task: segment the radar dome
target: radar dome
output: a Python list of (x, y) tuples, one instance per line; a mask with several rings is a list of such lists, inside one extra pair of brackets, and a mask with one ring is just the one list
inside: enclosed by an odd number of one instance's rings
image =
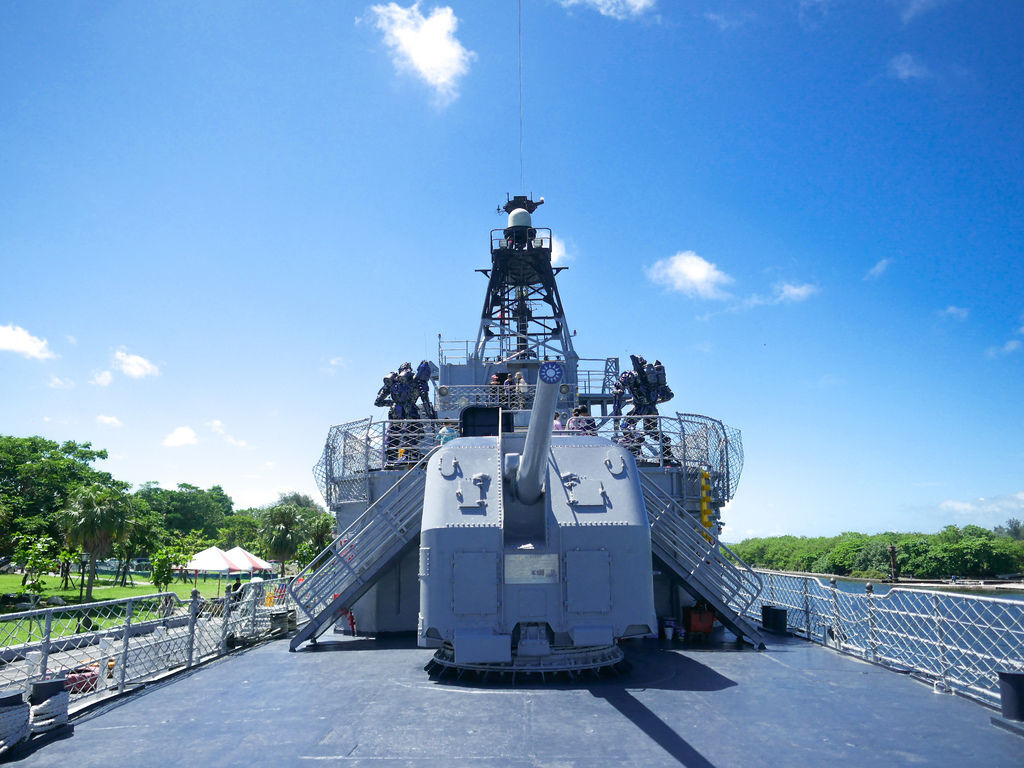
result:
[(511, 211), (508, 218), (508, 227), (532, 227), (532, 221), (530, 213), (526, 210), (521, 208), (518, 208)]

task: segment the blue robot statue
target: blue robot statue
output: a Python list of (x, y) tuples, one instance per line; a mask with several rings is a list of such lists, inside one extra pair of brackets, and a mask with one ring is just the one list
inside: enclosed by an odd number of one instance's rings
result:
[(385, 455), (388, 463), (417, 461), (421, 455), (419, 448), (423, 434), (423, 425), (416, 423), (421, 417), (417, 402), (422, 401), (427, 418), (436, 418), (436, 413), (429, 399), (430, 363), (423, 360), (414, 375), (410, 362), (403, 363), (398, 370), (385, 376), (374, 404), (379, 407), (389, 406), (388, 417), (389, 423), (385, 436)]
[(433, 420), (437, 420), (437, 414), (430, 400), (430, 396), (429, 381), (431, 377), (431, 365), (428, 361), (424, 360), (419, 365), (415, 377), (415, 382), (417, 389), (418, 397), (422, 404), (424, 414), (427, 419)]
[[(661, 446), (662, 459), (666, 462), (674, 461), (670, 439), (660, 428), (657, 405), (668, 401), (674, 396), (667, 384), (664, 366), (658, 359), (651, 365), (642, 356), (630, 355), (633, 370), (627, 370), (620, 376), (613, 389), (613, 408), (612, 415), (618, 417), (622, 415), (622, 407), (627, 401), (627, 393), (633, 406), (622, 420), (622, 429), (620, 442), (639, 458), (646, 434)], [(643, 431), (637, 428), (642, 424)]]

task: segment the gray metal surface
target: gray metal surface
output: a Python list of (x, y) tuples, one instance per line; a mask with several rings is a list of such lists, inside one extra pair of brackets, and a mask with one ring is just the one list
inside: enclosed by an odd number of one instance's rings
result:
[(625, 646), (633, 668), (628, 676), (578, 684), (500, 686), (470, 682), (430, 681), (421, 671), (429, 652), (415, 648), (412, 637), (389, 642), (329, 642), (291, 655), (281, 641), (212, 663), (204, 670), (135, 695), (116, 706), (77, 720), (73, 734), (13, 761), (13, 766), (103, 768), (116, 765), (232, 767), (258, 765), (434, 766), (698, 766), (874, 765), (879, 766), (1019, 766), (1024, 752), (1024, 740), (990, 725), (991, 709), (949, 694), (939, 695), (911, 679), (797, 639), (773, 639), (762, 654), (733, 645), (671, 646), (655, 641), (632, 641)]

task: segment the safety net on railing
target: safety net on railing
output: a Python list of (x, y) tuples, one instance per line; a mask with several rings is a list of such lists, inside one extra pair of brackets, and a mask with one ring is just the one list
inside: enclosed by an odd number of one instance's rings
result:
[(949, 689), (993, 703), (999, 700), (999, 671), (1024, 671), (1024, 601), (1009, 599), (896, 587), (883, 594), (875, 594), (873, 589), (853, 593), (818, 578), (761, 570), (765, 588), (749, 611), (759, 619), (762, 605), (786, 608), (788, 628), (813, 640), (886, 666), (910, 672)]

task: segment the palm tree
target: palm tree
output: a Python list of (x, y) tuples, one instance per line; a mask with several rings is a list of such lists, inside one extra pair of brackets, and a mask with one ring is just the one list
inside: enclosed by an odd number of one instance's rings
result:
[(298, 550), (301, 539), (300, 530), (302, 522), (300, 509), (293, 504), (283, 504), (272, 508), (267, 512), (264, 528), (264, 536), (269, 554), (274, 559), (281, 560), (281, 576), (284, 577), (286, 561), (293, 558)]
[(114, 542), (119, 540), (123, 534), (130, 507), (130, 499), (121, 488), (97, 484), (93, 484), (79, 489), (72, 494), (65, 512), (65, 524), (70, 542), (79, 546), (89, 555), (90, 561), (85, 601), (92, 601), (92, 593), (98, 557), (108, 554)]

